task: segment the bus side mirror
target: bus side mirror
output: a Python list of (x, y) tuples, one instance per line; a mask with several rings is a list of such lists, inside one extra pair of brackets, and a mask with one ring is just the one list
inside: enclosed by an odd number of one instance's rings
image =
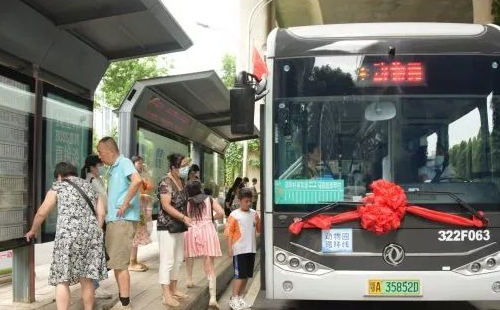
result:
[(230, 116), (231, 130), (232, 134), (254, 134), (254, 113), (255, 91), (250, 85), (237, 83), (234, 87), (230, 89)]
[(230, 112), (231, 132), (234, 134), (254, 134), (254, 103), (265, 97), (269, 90), (266, 90), (267, 83), (267, 79), (265, 78), (260, 79), (253, 74), (242, 71), (237, 75), (236, 81), (233, 88), (230, 89)]

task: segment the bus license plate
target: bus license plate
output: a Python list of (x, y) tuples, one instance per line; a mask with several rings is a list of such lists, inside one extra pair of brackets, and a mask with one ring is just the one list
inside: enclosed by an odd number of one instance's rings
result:
[(371, 296), (421, 296), (421, 289), (420, 280), (368, 280), (368, 295)]

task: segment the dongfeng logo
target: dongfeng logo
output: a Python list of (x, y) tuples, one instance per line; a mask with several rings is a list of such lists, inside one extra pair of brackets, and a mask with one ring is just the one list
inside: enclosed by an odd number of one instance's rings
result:
[(404, 250), (400, 245), (396, 244), (388, 244), (384, 249), (382, 255), (383, 253), (383, 258), (386, 263), (390, 265), (395, 266), (399, 265), (404, 259), (405, 258), (405, 254)]

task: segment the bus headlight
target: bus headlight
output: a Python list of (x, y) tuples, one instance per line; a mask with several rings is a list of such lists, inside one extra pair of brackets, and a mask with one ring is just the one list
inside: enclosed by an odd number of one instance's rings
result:
[(496, 260), (493, 258), (488, 258), (486, 261), (486, 267), (489, 268), (494, 268), (496, 264)]
[(294, 257), (295, 258), (291, 258), (289, 262), (290, 266), (294, 268), (296, 268), (300, 266), (300, 263), (299, 259), (298, 259)]
[(475, 273), (480, 271), (481, 269), (481, 265), (477, 262), (473, 263), (470, 266), (470, 270)]
[(276, 256), (276, 261), (280, 263), (285, 263), (286, 259), (286, 255), (283, 253), (278, 253)]
[(487, 256), (469, 262), (459, 267), (454, 269), (453, 272), (468, 276), (473, 276), (486, 274), (500, 271), (500, 252), (496, 252), (487, 255)]
[(316, 267), (314, 263), (311, 262), (307, 262), (304, 267), (305, 270), (309, 272), (313, 272), (314, 271)]

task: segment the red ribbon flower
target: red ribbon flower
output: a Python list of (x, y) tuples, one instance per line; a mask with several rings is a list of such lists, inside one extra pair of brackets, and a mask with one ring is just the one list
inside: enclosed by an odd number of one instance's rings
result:
[(481, 228), (486, 226), (486, 223), (473, 215), (471, 219), (456, 215), (432, 210), (417, 206), (407, 206), (407, 200), (403, 189), (394, 183), (383, 180), (376, 180), (370, 185), (373, 193), (363, 198), (363, 204), (358, 206), (356, 211), (350, 211), (334, 215), (320, 214), (311, 217), (304, 220), (294, 222), (289, 227), (289, 231), (293, 234), (299, 234), (302, 228), (310, 228), (329, 229), (332, 225), (358, 219), (363, 229), (367, 230), (379, 235), (384, 234), (399, 228), (406, 212), (431, 220), (452, 225)]

